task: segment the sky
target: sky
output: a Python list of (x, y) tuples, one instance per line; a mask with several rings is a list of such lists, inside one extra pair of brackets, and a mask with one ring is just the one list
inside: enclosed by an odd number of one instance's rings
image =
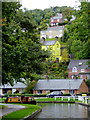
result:
[(59, 7), (64, 6), (68, 6), (75, 7), (76, 4), (76, 6), (80, 5), (79, 0), (21, 0), (22, 6), (21, 8), (27, 8), (28, 10), (37, 9), (35, 8), (40, 9), (44, 10), (44, 9), (56, 6), (61, 6)]

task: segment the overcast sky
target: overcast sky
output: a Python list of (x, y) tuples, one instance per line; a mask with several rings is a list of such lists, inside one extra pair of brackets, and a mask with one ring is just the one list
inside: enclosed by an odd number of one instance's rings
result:
[[(73, 6), (77, 5), (75, 6), (80, 5), (79, 0), (21, 0), (22, 6), (21, 8), (27, 8), (28, 10), (33, 9), (37, 9), (35, 8), (40, 9), (45, 10), (43, 9), (48, 8), (56, 6), (61, 6), (59, 7), (64, 6), (68, 6), (75, 7)], [(76, 2), (75, 3), (75, 1), (76, 1)]]

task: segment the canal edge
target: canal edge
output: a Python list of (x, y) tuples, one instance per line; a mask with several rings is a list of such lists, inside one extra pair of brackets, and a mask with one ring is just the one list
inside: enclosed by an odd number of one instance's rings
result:
[(40, 109), (34, 112), (30, 115), (28, 115), (27, 117), (23, 117), (25, 118), (20, 120), (23, 120), (31, 119), (36, 118), (34, 117), (42, 111), (42, 108), (40, 108)]
[(37, 103), (75, 103), (75, 101), (37, 101)]
[(84, 103), (74, 102), (77, 104), (84, 105), (82, 106), (90, 107), (90, 105)]

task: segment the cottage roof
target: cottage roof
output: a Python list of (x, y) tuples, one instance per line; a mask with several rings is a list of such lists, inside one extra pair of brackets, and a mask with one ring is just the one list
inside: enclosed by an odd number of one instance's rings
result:
[(52, 41), (44, 41), (43, 45), (47, 45), (45, 46), (52, 45), (53, 45), (57, 42), (53, 40), (54, 41), (50, 40)]
[(64, 26), (57, 26), (55, 27), (50, 27), (46, 30), (48, 31), (52, 31), (59, 30), (63, 30), (64, 28)]
[(57, 15), (50, 18), (53, 19), (59, 19), (63, 17), (64, 16), (60, 13), (57, 13)]
[(44, 34), (48, 31), (57, 31), (65, 29), (64, 28), (64, 26), (56, 26), (54, 27), (50, 27), (46, 30), (39, 31), (41, 32), (39, 33), (43, 33)]
[(73, 67), (77, 67), (79, 69), (84, 69), (89, 68), (90, 69), (88, 66), (89, 65), (85, 65), (88, 63), (85, 63), (89, 60), (70, 60), (70, 62), (68, 66), (68, 69), (72, 69)]
[(16, 82), (18, 83), (14, 84), (14, 86), (9, 85), (11, 84), (6, 84), (3, 86), (4, 85), (0, 86), (0, 88), (25, 88), (27, 86), (25, 84), (21, 82)]
[(80, 86), (83, 81), (83, 79), (50, 79), (48, 80), (39, 80), (34, 88), (34, 90), (60, 90), (60, 89), (64, 90), (73, 89), (71, 90), (79, 89)]

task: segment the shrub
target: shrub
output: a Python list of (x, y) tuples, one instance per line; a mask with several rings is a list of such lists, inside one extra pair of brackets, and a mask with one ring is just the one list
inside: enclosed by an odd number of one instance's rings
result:
[(68, 93), (64, 93), (63, 96), (72, 96)]

